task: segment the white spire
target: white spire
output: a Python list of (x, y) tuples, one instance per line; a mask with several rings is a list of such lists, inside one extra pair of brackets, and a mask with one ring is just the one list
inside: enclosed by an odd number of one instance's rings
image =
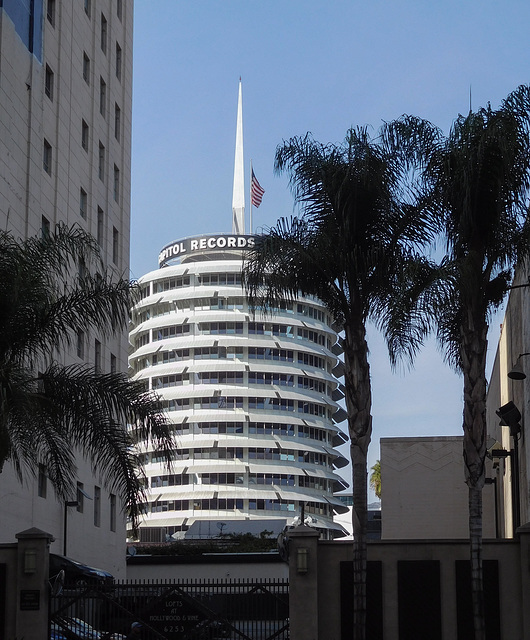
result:
[(233, 220), (232, 233), (237, 234), (245, 234), (245, 220), (244, 215), (245, 207), (244, 184), (243, 144), (242, 104), (242, 86), (240, 77), (239, 84), (239, 90), (236, 135), (235, 161), (234, 170), (233, 195), (232, 207), (233, 211)]

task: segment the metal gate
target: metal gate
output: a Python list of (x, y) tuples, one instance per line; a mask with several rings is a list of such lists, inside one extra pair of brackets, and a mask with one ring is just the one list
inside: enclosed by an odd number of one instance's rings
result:
[(76, 638), (89, 638), (93, 640), (124, 640), (134, 621), (142, 624), (141, 640), (218, 640), (222, 639), (257, 640), (285, 640), (289, 639), (288, 598), (288, 581), (272, 580), (200, 580), (193, 581), (118, 583), (113, 587), (66, 587), (51, 599), (50, 624), (50, 640), (68, 640)]

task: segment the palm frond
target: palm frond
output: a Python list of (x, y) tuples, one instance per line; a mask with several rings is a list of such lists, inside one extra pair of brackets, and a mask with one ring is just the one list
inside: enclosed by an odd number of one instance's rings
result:
[(322, 246), (327, 240), (321, 236), (313, 243), (314, 234), (305, 220), (299, 218), (279, 219), (276, 226), (270, 229), (268, 234), (257, 239), (255, 248), (247, 253), (243, 270), (243, 280), (247, 290), (250, 305), (265, 312), (273, 311), (282, 302), (294, 300), (299, 294), (320, 296), (327, 302), (334, 315), (341, 315), (343, 302), (340, 285), (335, 281), (332, 267), (320, 260), (317, 262), (318, 255), (329, 255), (329, 247)]
[(102, 334), (107, 335), (124, 326), (127, 320), (129, 305), (136, 286), (125, 280), (115, 280), (98, 265), (98, 272), (94, 274), (87, 273), (81, 278), (71, 271), (80, 260), (84, 263), (98, 262), (98, 247), (93, 238), (78, 228), (68, 229), (61, 226), (56, 230), (55, 234), (41, 238), (30, 238), (23, 242), (18, 242), (5, 232), (0, 234), (0, 340), (0, 357), (6, 360), (13, 359), (23, 360), (28, 357), (49, 356), (54, 348), (68, 344), (76, 331), (92, 326)]
[(41, 298), (31, 296), (31, 291), (27, 291), (10, 307), (9, 318), (5, 318), (5, 332), (0, 338), (0, 352), (4, 352), (6, 358), (24, 359), (29, 357), (35, 359), (36, 355), (49, 356), (53, 349), (70, 344), (73, 336), (79, 331), (85, 331), (89, 325), (103, 335), (112, 335), (118, 328), (126, 326), (129, 305), (135, 285), (125, 280), (112, 282), (111, 277), (86, 275), (82, 281), (75, 282), (71, 285), (65, 284), (63, 292), (55, 297), (51, 295)]
[[(420, 181), (415, 178), (411, 169), (423, 148), (418, 139), (404, 135), (410, 129), (422, 136), (421, 142), (435, 147), (440, 144), (441, 133), (429, 123), (405, 116), (394, 123), (387, 123), (373, 141), (366, 128), (351, 128), (342, 145), (321, 145), (309, 134), (286, 141), (277, 148), (275, 167), (277, 173), (288, 172), (290, 188), (302, 214), (289, 222), (282, 220), (261, 239), (246, 261), (244, 274), (251, 301), (261, 307), (270, 305), (287, 294), (293, 299), (298, 292), (315, 295), (327, 306), (336, 321), (342, 324), (349, 319), (363, 323), (371, 316), (381, 328), (390, 320), (389, 309), (403, 284), (395, 274), (404, 266), (399, 262), (405, 254), (409, 263), (420, 260), (419, 250), (433, 240), (439, 229), (430, 209), (417, 204)], [(422, 313), (417, 310), (400, 342), (392, 330), (388, 330), (389, 345), (401, 355), (412, 355), (430, 323), (421, 319)], [(409, 349), (404, 345), (409, 338), (412, 342)], [(402, 140), (409, 140), (407, 148)], [(421, 162), (428, 162), (425, 154)]]
[[(67, 346), (76, 332), (93, 329), (103, 336), (110, 335), (126, 324), (131, 298), (137, 292), (134, 284), (105, 273), (99, 257), (99, 249), (94, 239), (79, 228), (58, 227), (50, 236), (19, 241), (7, 233), (0, 233), (0, 467), (9, 460), (21, 480), (27, 473), (35, 474), (39, 464), (43, 464), (58, 497), (68, 499), (74, 492), (77, 456), (85, 457), (106, 486), (120, 495), (135, 527), (144, 496), (141, 466), (134, 448), (135, 434), (150, 440), (169, 465), (172, 459), (174, 447), (173, 435), (158, 397), (145, 389), (143, 382), (130, 382), (125, 374), (99, 372), (84, 366), (61, 366), (53, 360), (54, 348)], [(79, 264), (92, 266), (95, 271), (78, 272)]]

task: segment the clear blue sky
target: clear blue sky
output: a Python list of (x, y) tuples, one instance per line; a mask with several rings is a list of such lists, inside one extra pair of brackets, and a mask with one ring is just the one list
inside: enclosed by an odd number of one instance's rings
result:
[[(286, 177), (273, 175), (275, 147), (284, 139), (310, 131), (320, 142), (340, 142), (351, 125), (370, 125), (376, 131), (380, 124), (408, 112), (428, 119), (447, 131), (457, 114), (469, 111), (470, 91), (473, 109), (490, 102), (494, 108), (517, 85), (530, 82), (530, 4), (525, 0), (437, 0), (385, 0), (184, 0), (135, 0), (131, 270), (134, 278), (156, 268), (158, 251), (167, 243), (184, 236), (231, 231), (231, 206), (238, 79), (242, 76), (245, 166), (251, 161), (265, 193), (261, 207), (254, 211), (254, 228), (274, 224), (277, 218), (294, 212)], [(374, 428), (370, 465), (379, 457), (379, 436), (461, 434), (462, 381), (447, 369), (433, 345), (429, 345), (418, 359), (415, 370), (407, 375), (391, 374), (382, 341), (371, 330), (370, 335)], [(489, 350), (496, 350), (498, 318), (493, 323)]]

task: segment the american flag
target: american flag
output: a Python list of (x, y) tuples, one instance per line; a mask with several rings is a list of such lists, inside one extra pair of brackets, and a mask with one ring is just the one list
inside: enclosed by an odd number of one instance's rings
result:
[(264, 190), (259, 183), (252, 169), (251, 184), (251, 202), (254, 207), (259, 207), (262, 201), (262, 198), (265, 191)]

